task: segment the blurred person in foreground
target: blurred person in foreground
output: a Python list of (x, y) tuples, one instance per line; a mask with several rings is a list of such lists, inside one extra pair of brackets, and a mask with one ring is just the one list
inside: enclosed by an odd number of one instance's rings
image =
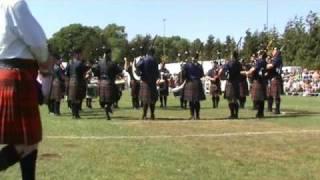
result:
[[(0, 150), (0, 171), (5, 170), (19, 161), (23, 180), (35, 180), (36, 161), (38, 152), (38, 145), (42, 139), (42, 130), (39, 110), (38, 106), (43, 99), (41, 98), (41, 85), (38, 84), (36, 79), (39, 71), (42, 78), (51, 76), (53, 63), (48, 60), (48, 53), (47, 40), (44, 31), (32, 15), (25, 1), (23, 0), (2, 0), (0, 3), (0, 93), (0, 144), (7, 145)], [(49, 95), (46, 91), (45, 98)], [(42, 90), (51, 88), (45, 87)]]

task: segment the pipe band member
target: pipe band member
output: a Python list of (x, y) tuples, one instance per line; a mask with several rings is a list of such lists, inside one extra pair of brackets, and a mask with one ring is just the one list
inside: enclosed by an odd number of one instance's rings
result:
[(139, 109), (140, 107), (139, 93), (140, 89), (140, 84), (139, 80), (134, 77), (133, 72), (133, 61), (128, 62), (128, 60), (129, 59), (125, 58), (125, 70), (129, 73), (130, 79), (131, 97), (132, 97), (131, 102), (132, 100), (132, 107), (136, 109)]
[[(38, 145), (42, 139), (42, 129), (39, 110), (40, 85), (38, 84), (36, 79), (39, 71), (42, 77), (48, 77), (52, 72), (52, 67), (53, 63), (48, 60), (48, 53), (47, 40), (44, 32), (37, 21), (32, 15), (25, 1), (23, 0), (4, 0), (0, 2), (0, 17), (1, 21), (0, 26), (0, 102), (0, 144), (6, 144), (6, 146), (0, 150), (0, 171), (5, 170), (19, 161), (23, 180), (35, 180), (36, 163), (38, 151)], [(50, 89), (46, 87), (42, 89)], [(44, 95), (49, 96), (49, 93)]]
[(86, 83), (85, 76), (87, 69), (82, 59), (82, 49), (78, 48), (73, 50), (73, 59), (72, 59), (70, 64), (67, 68), (67, 75), (69, 78), (68, 96), (68, 100), (70, 100), (71, 104), (72, 118), (75, 119), (79, 119), (81, 118), (79, 113), (81, 108), (81, 103), (85, 97), (86, 90), (85, 89)]
[(189, 119), (199, 120), (200, 118), (200, 107), (201, 109), (200, 101), (202, 101), (206, 99), (203, 87), (201, 80), (202, 77), (204, 77), (204, 73), (202, 65), (198, 63), (198, 59), (199, 55), (200, 54), (196, 53), (194, 58), (190, 61), (185, 64), (184, 69), (186, 80), (186, 84), (184, 90), (184, 100), (188, 101), (189, 102), (191, 118)]
[(266, 72), (267, 63), (266, 61), (267, 55), (265, 51), (261, 51), (257, 54), (259, 54), (259, 58), (256, 62), (255, 66), (250, 69), (246, 74), (252, 76), (253, 82), (251, 92), (251, 96), (253, 101), (256, 105), (258, 110), (256, 116), (258, 118), (263, 118), (264, 116), (264, 102), (266, 98), (266, 76), (265, 78)]
[(240, 82), (240, 74), (242, 67), (240, 62), (239, 61), (239, 57), (238, 52), (234, 51), (231, 56), (230, 61), (226, 63), (220, 71), (219, 74), (220, 76), (224, 75), (225, 76), (227, 80), (225, 90), (225, 99), (227, 99), (229, 104), (230, 114), (229, 119), (238, 119), (239, 103), (238, 103), (240, 95), (239, 80)]
[(216, 61), (213, 62), (213, 68), (208, 71), (207, 76), (210, 81), (211, 85), (210, 86), (210, 93), (212, 97), (212, 100), (213, 108), (218, 108), (220, 99), (221, 91), (221, 83), (220, 79), (219, 74), (218, 62)]
[(158, 99), (158, 94), (157, 87), (156, 83), (160, 76), (158, 68), (158, 65), (153, 56), (154, 56), (155, 51), (153, 48), (149, 49), (147, 54), (143, 59), (139, 61), (137, 65), (137, 69), (141, 74), (140, 88), (139, 97), (142, 102), (143, 106), (143, 112), (142, 119), (146, 121), (148, 108), (150, 107), (151, 116), (150, 117), (153, 121), (155, 118), (155, 105)]
[(105, 53), (105, 57), (100, 60), (98, 67), (99, 87), (99, 91), (100, 103), (102, 107), (104, 107), (106, 114), (108, 120), (111, 120), (110, 113), (113, 113), (112, 109), (112, 105), (116, 102), (117, 102), (120, 97), (119, 95), (119, 91), (118, 86), (115, 84), (116, 76), (122, 73), (122, 68), (116, 64), (116, 63), (111, 60), (111, 49), (107, 49)]
[(162, 62), (161, 65), (159, 72), (160, 72), (160, 78), (157, 82), (157, 83), (159, 87), (160, 106), (162, 108), (166, 108), (167, 106), (167, 98), (169, 94), (169, 82), (170, 74), (169, 70), (165, 67), (165, 62)]
[(281, 95), (283, 87), (282, 84), (282, 70), (283, 64), (282, 60), (281, 51), (276, 48), (273, 50), (272, 57), (273, 55), (272, 62), (272, 63), (267, 65), (267, 69), (271, 71), (271, 86), (270, 95), (272, 96), (273, 102), (274, 100), (276, 105), (275, 109), (274, 114), (280, 114)]

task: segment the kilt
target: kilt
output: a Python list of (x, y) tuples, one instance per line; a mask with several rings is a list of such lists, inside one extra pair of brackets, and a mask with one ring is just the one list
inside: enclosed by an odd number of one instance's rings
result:
[(98, 92), (100, 100), (100, 102), (107, 103), (113, 103), (120, 99), (119, 93), (119, 90), (117, 85), (113, 84), (115, 83), (109, 80), (100, 80), (99, 84), (99, 88)]
[(214, 84), (211, 84), (210, 89), (210, 94), (214, 97), (219, 96), (221, 94), (221, 90), (218, 85)]
[(206, 98), (204, 93), (204, 89), (203, 89), (201, 80), (192, 80), (187, 82), (184, 88), (184, 100), (191, 102), (195, 102), (205, 100)]
[(256, 80), (254, 80), (252, 86), (251, 92), (251, 96), (253, 101), (264, 101), (266, 97), (266, 88), (265, 84), (260, 82)]
[(240, 93), (239, 91), (239, 97), (245, 97), (249, 95), (248, 83), (246, 82), (240, 82), (239, 85), (239, 89)]
[(36, 144), (40, 142), (42, 138), (42, 129), (39, 110), (38, 105), (38, 92), (36, 86), (37, 69), (29, 68), (27, 69), (0, 69), (0, 144), (20, 144), (31, 145)]
[(155, 104), (158, 99), (158, 94), (156, 86), (157, 85), (151, 86), (145, 82), (144, 81), (140, 81), (140, 86), (139, 97), (143, 104)]
[(280, 98), (281, 93), (282, 89), (282, 87), (281, 80), (276, 78), (274, 78), (271, 80), (270, 95), (271, 97), (276, 98)]
[(131, 92), (131, 96), (134, 98), (140, 97), (139, 96), (140, 85), (139, 81), (133, 80), (130, 81)]
[(239, 84), (238, 82), (232, 82), (228, 81), (226, 82), (225, 93), (225, 99), (230, 100), (228, 101), (233, 101), (239, 99), (240, 95), (240, 91)]
[(68, 100), (70, 100), (72, 102), (77, 103), (81, 101), (85, 96), (86, 90), (84, 89), (87, 89), (83, 87), (84, 82), (82, 82), (78, 80), (75, 78), (70, 78), (69, 82), (68, 93)]
[(159, 85), (159, 95), (162, 96), (168, 96), (169, 94), (169, 83), (166, 79), (166, 82), (162, 84)]
[(52, 83), (52, 86), (50, 94), (50, 100), (60, 101), (62, 99), (63, 95), (63, 82), (62, 82), (58, 79), (54, 79)]

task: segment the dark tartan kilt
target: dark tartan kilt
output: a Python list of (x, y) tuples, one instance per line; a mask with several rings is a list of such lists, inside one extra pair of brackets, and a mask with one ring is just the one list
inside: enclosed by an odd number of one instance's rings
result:
[(154, 87), (149, 86), (146, 82), (142, 81), (140, 81), (140, 86), (139, 97), (142, 102), (144, 103), (142, 104), (152, 104), (156, 103), (156, 102), (158, 99), (158, 94), (157, 89), (155, 84)]
[(114, 83), (109, 80), (100, 80), (99, 85), (99, 89), (98, 93), (99, 93), (100, 102), (109, 103), (113, 103), (120, 99), (119, 95), (119, 91), (118, 86), (114, 84)]
[(195, 102), (205, 100), (206, 98), (204, 93), (204, 89), (203, 89), (201, 80), (194, 80), (192, 81), (188, 81), (185, 86), (184, 89), (184, 100), (191, 102)]
[(218, 96), (221, 94), (221, 89), (219, 88), (220, 87), (215, 84), (211, 84), (210, 89), (210, 93), (213, 97)]
[(20, 144), (31, 145), (36, 144), (40, 142), (42, 138), (42, 129), (39, 110), (38, 105), (38, 92), (36, 86), (37, 70), (36, 68), (32, 69), (31, 68), (27, 70), (7, 69), (0, 69), (0, 144)]
[(226, 99), (230, 101), (233, 101), (239, 99), (240, 95), (240, 92), (239, 83), (235, 82), (233, 83), (228, 81), (226, 82), (225, 91), (225, 95), (224, 93), (225, 99)]
[(266, 88), (265, 84), (260, 82), (256, 80), (254, 80), (252, 86), (251, 93), (251, 97), (253, 101), (264, 101), (266, 97)]
[(139, 81), (133, 80), (130, 81), (131, 92), (131, 96), (135, 98), (139, 97), (140, 85)]
[(51, 100), (60, 101), (63, 96), (62, 83), (64, 82), (62, 82), (58, 79), (54, 79), (52, 83), (52, 87), (50, 95), (50, 98)]
[(280, 98), (281, 92), (282, 91), (282, 87), (281, 80), (275, 78), (274, 77), (271, 81), (270, 96), (274, 98)]
[(239, 92), (240, 90), (239, 95), (241, 97), (245, 97), (249, 95), (248, 83), (246, 82), (240, 82), (239, 85)]
[(167, 81), (163, 84), (159, 85), (159, 88), (158, 92), (159, 90), (159, 95), (162, 96), (168, 96), (169, 94), (169, 82)]
[(85, 97), (86, 89), (85, 87), (84, 89), (84, 83), (82, 82), (80, 82), (74, 78), (70, 78), (69, 82), (68, 93), (68, 100), (70, 100), (72, 102), (77, 102), (81, 101)]

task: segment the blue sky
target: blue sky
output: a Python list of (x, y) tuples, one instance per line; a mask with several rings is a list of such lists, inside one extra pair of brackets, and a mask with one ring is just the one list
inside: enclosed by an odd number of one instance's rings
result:
[[(238, 39), (242, 36), (244, 36), (247, 29), (256, 30), (262, 30), (266, 22), (266, 8), (267, 0), (26, 0), (33, 14), (38, 20), (43, 27), (48, 37), (50, 37), (62, 27), (74, 23), (80, 23), (85, 25), (105, 27), (108, 24), (113, 23), (126, 26), (126, 31), (130, 40), (137, 34), (163, 35), (163, 19), (166, 18), (166, 36), (178, 35), (193, 40), (197, 38), (204, 40), (211, 34), (224, 41), (226, 35), (230, 35)], [(269, 27), (275, 26), (282, 33), (287, 22), (295, 16), (306, 16), (310, 10), (320, 13), (320, 0), (269, 0)]]

